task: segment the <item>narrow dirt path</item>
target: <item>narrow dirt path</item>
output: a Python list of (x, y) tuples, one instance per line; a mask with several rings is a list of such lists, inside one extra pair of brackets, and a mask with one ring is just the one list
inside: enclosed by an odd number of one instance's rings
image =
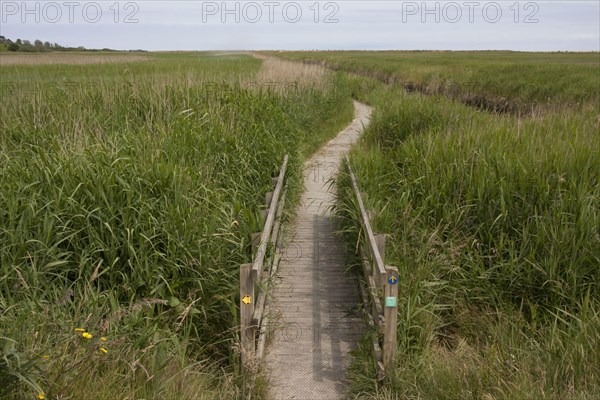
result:
[(350, 361), (349, 352), (355, 348), (358, 340), (364, 331), (364, 324), (357, 310), (358, 299), (354, 280), (345, 274), (346, 258), (346, 248), (342, 238), (334, 236), (335, 227), (331, 215), (331, 208), (335, 199), (334, 187), (330, 181), (337, 173), (342, 158), (359, 137), (363, 127), (368, 124), (372, 108), (355, 101), (355, 117), (352, 123), (324, 146), (305, 163), (304, 185), (305, 189), (296, 212), (296, 218), (288, 229), (276, 284), (270, 305), (270, 313), (276, 323), (273, 328), (272, 342), (267, 349), (266, 362), (269, 372), (271, 398), (275, 400), (335, 400), (345, 398), (347, 390), (346, 371)]

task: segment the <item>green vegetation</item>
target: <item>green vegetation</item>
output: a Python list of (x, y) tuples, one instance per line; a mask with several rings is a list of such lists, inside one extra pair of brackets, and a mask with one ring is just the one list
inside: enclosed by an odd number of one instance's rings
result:
[[(75, 47), (66, 47), (56, 43), (51, 43), (47, 41), (43, 42), (41, 40), (37, 39), (32, 43), (28, 40), (17, 39), (13, 41), (0, 35), (0, 52), (10, 51), (11, 52), (39, 52), (62, 51), (60, 52), (69, 51), (100, 51), (100, 50), (87, 49), (83, 46)], [(101, 51), (114, 51), (110, 49), (102, 49)]]
[(0, 340), (0, 398), (30, 399), (38, 395), (48, 398), (141, 399), (230, 399), (241, 397), (241, 379), (236, 373), (235, 335), (239, 264), (250, 261), (249, 235), (260, 229), (259, 209), (285, 153), (290, 153), (290, 185), (297, 188), (301, 180), (300, 165), (306, 155), (351, 119), (352, 105), (347, 93), (329, 89), (335, 77), (328, 74), (300, 84), (282, 68), (269, 82), (285, 78), (285, 89), (252, 83), (261, 77), (261, 61), (248, 56), (215, 56), (208, 54), (154, 54), (151, 62), (81, 65), (2, 66), (3, 90), (0, 111)]
[[(290, 198), (298, 197), (301, 161), (351, 118), (350, 95), (375, 107), (372, 123), (350, 157), (369, 208), (376, 210), (375, 231), (389, 233), (385, 261), (400, 268), (398, 360), (388, 383), (378, 388), (366, 341), (352, 368), (353, 394), (363, 399), (595, 399), (600, 391), (600, 135), (598, 54), (539, 54), (496, 52), (279, 53), (315, 64), (323, 62), (349, 73), (328, 74), (311, 65), (304, 68), (245, 56), (190, 53), (149, 54), (151, 61), (79, 65), (1, 65), (0, 152), (0, 399), (89, 397), (109, 399), (243, 398), (244, 377), (238, 374), (235, 341), (238, 265), (250, 260), (249, 236), (260, 228), (259, 208), (285, 153), (290, 153)], [(338, 211), (351, 241), (356, 238), (357, 221), (346, 177), (342, 174)], [(486, 113), (463, 102), (509, 113)]]
[(410, 91), (418, 91), (429, 94), (440, 94), (491, 110), (529, 113), (540, 106), (554, 105), (561, 109), (566, 104), (575, 106), (590, 102), (599, 103), (600, 71), (600, 53), (529, 53), (498, 51), (476, 52), (452, 52), (392, 51), (366, 52), (348, 51), (344, 52), (294, 52), (277, 54), (291, 59), (314, 63), (321, 63), (336, 69), (378, 79), (385, 83), (402, 85)]
[[(402, 85), (381, 83), (377, 77), (348, 76), (346, 85), (360, 99), (376, 107), (372, 121), (350, 159), (370, 208), (376, 211), (374, 230), (391, 235), (386, 243), (386, 263), (400, 268), (398, 360), (389, 381), (379, 389), (372, 378), (376, 375), (366, 339), (352, 370), (354, 395), (362, 399), (595, 399), (600, 391), (600, 155), (598, 87), (588, 91), (585, 82), (593, 82), (598, 65), (588, 65), (589, 72), (580, 85), (565, 92), (557, 83), (544, 80), (539, 92), (551, 90), (550, 107), (539, 105), (540, 113), (532, 117), (486, 113), (439, 95), (407, 94)], [(339, 211), (350, 240), (354, 242), (359, 226), (347, 176), (339, 180)], [(560, 63), (567, 69), (585, 69), (577, 63), (587, 55), (573, 55), (574, 65), (567, 65), (567, 55), (556, 55), (556, 62), (538, 68), (548, 78)], [(554, 107), (565, 99), (590, 101), (576, 106)], [(329, 59), (344, 58), (349, 53), (331, 53)], [(420, 58), (437, 57), (438, 53), (424, 53)], [(519, 54), (512, 61), (517, 72), (519, 65)], [(391, 71), (396, 64), (393, 60), (388, 66)]]

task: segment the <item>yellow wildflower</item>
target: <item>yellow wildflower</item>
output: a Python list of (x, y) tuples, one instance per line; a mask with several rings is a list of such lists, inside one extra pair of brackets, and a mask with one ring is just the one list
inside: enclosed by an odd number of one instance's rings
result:
[(85, 329), (81, 328), (75, 328), (75, 331), (80, 332), (85, 332)]
[(49, 359), (49, 355), (43, 355), (42, 358), (46, 360)]
[(107, 342), (107, 338), (106, 337), (102, 337), (99, 339), (103, 342)]
[(105, 354), (108, 353), (108, 350), (102, 347), (99, 348), (99, 349), (101, 352)]
[(82, 335), (83, 338), (87, 339), (91, 339), (93, 336), (93, 335), (87, 332), (83, 332)]
[(43, 393), (38, 393), (36, 397), (37, 399), (41, 400), (45, 399), (45, 394)]

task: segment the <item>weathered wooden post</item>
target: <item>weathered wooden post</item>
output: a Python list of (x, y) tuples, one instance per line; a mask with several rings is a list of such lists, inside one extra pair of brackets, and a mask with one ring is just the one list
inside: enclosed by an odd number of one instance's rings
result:
[[(240, 351), (241, 365), (243, 369), (250, 369), (251, 373), (257, 364), (257, 356), (261, 357), (263, 352), (266, 338), (266, 329), (267, 319), (264, 315), (266, 306), (267, 294), (265, 284), (267, 279), (263, 275), (268, 244), (272, 243), (276, 248), (282, 214), (285, 200), (284, 179), (289, 156), (285, 155), (278, 177), (273, 177), (272, 182), (275, 190), (265, 194), (266, 209), (260, 210), (263, 221), (263, 230), (251, 235), (252, 256), (253, 262), (240, 265), (240, 304), (239, 322), (240, 330)], [(247, 389), (249, 394), (254, 383), (252, 377)], [(260, 332), (257, 344), (256, 332), (260, 327)]]
[(240, 350), (242, 362), (242, 366), (246, 366), (247, 364), (254, 355), (255, 349), (255, 328), (252, 324), (252, 319), (254, 312), (254, 293), (255, 283), (253, 279), (252, 268), (254, 264), (242, 264), (240, 267)]
[(383, 350), (383, 362), (386, 373), (393, 370), (393, 364), (397, 347), (397, 310), (398, 288), (398, 271), (396, 267), (386, 266), (387, 277), (387, 281), (385, 284), (385, 320)]
[[(370, 209), (366, 210), (368, 221), (371, 224), (374, 219), (376, 215), (375, 211), (371, 209)], [(362, 191), (361, 194), (363, 193)]]
[(256, 232), (251, 235), (251, 243), (252, 257), (255, 257), (256, 255), (256, 251), (260, 243), (262, 232)]
[(270, 191), (265, 194), (265, 202), (267, 209), (269, 208), (273, 199), (274, 193), (275, 192)]

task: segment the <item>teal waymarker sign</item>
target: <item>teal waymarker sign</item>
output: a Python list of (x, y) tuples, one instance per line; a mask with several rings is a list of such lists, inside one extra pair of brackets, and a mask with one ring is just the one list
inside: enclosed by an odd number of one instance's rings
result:
[(395, 297), (386, 297), (385, 300), (385, 306), (388, 307), (397, 307), (397, 298)]

